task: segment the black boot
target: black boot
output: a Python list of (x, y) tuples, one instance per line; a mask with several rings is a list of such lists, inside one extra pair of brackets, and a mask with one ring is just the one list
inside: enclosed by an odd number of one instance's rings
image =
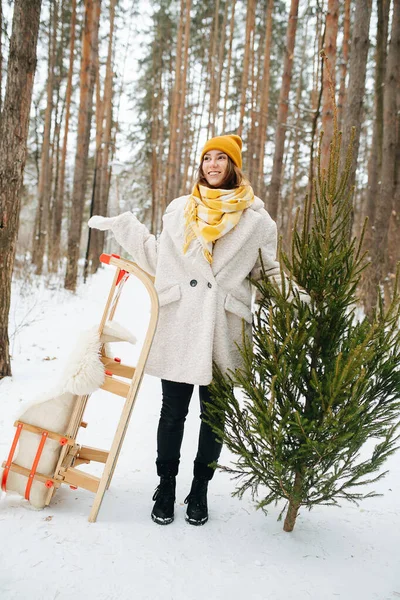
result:
[(208, 486), (208, 479), (201, 477), (194, 477), (189, 495), (187, 497), (184, 502), (188, 505), (185, 520), (192, 525), (202, 525), (206, 523), (208, 519), (207, 494)]
[(176, 480), (175, 476), (170, 475), (166, 476), (161, 476), (159, 485), (156, 489), (152, 499), (155, 503), (151, 515), (152, 520), (157, 523), (162, 525), (169, 524), (174, 520), (174, 508), (175, 496)]

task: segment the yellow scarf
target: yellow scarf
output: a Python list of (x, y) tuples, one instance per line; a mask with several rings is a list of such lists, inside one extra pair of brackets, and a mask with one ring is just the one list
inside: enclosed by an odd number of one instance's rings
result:
[(185, 235), (183, 253), (186, 253), (191, 242), (197, 238), (202, 246), (204, 258), (211, 264), (213, 259), (212, 254), (214, 242), (235, 227), (239, 221), (244, 210), (254, 202), (254, 193), (251, 185), (243, 185), (237, 188), (229, 190), (221, 189), (212, 189), (205, 186), (196, 184), (184, 207), (185, 227)]

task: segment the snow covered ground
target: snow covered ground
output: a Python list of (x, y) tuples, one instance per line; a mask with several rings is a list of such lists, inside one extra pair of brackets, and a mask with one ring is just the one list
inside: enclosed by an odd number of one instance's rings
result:
[[(322, 507), (300, 513), (293, 534), (284, 533), (277, 518), (283, 506), (271, 507), (267, 517), (255, 510), (249, 496), (240, 501), (231, 497), (234, 485), (225, 473), (217, 473), (210, 485), (209, 501), (210, 521), (203, 527), (192, 527), (184, 521), (185, 507), (183, 501), (189, 490), (199, 422), (197, 389), (193, 398), (186, 428), (178, 484), (175, 522), (163, 528), (150, 520), (151, 499), (157, 480), (154, 469), (156, 429), (160, 406), (161, 388), (159, 379), (145, 376), (111, 486), (106, 495), (96, 524), (87, 521), (93, 497), (91, 493), (62, 486), (47, 509), (36, 511), (23, 499), (7, 494), (0, 499), (0, 600), (66, 600), (72, 597), (92, 600), (218, 600), (228, 598), (234, 600), (394, 600), (400, 597), (400, 454), (394, 455), (387, 464), (390, 473), (374, 487), (385, 496), (368, 500), (359, 506), (344, 504), (341, 509)], [(0, 382), (0, 460), (6, 459), (14, 432), (13, 423), (15, 415), (42, 390), (51, 387), (76, 340), (79, 331), (99, 321), (114, 270), (107, 266), (73, 295), (55, 286), (51, 291), (35, 280), (30, 288), (14, 284), (11, 324), (17, 331), (12, 340), (13, 376)], [(109, 448), (123, 401), (100, 390), (91, 397), (85, 418), (89, 425), (77, 441), (101, 448)], [(130, 326), (139, 339), (143, 338), (149, 313), (146, 293), (139, 283), (128, 282), (116, 320)], [(117, 352), (126, 362), (135, 361), (138, 349), (124, 344)], [(230, 457), (225, 449), (220, 460), (226, 464)], [(96, 475), (96, 466), (88, 469)]]

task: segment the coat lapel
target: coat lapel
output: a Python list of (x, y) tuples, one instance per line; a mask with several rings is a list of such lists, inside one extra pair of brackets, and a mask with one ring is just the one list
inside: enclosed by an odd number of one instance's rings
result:
[(202, 255), (201, 250), (194, 255), (189, 253), (183, 254), (184, 234), (184, 228), (183, 211), (184, 201), (181, 206), (174, 211), (164, 216), (164, 227), (167, 228), (176, 247), (177, 251), (181, 253), (183, 261), (189, 266), (187, 268), (189, 273), (193, 273), (194, 278), (200, 275), (205, 278), (207, 282), (215, 283), (213, 271), (211, 266)]
[(252, 206), (245, 210), (238, 224), (229, 232), (217, 241), (214, 247), (213, 256), (213, 263), (212, 267), (214, 276), (224, 269), (229, 262), (235, 258), (242, 251), (247, 252), (253, 243), (253, 246), (259, 236), (258, 230), (259, 226), (259, 216), (255, 211), (263, 204), (261, 200), (256, 198)]

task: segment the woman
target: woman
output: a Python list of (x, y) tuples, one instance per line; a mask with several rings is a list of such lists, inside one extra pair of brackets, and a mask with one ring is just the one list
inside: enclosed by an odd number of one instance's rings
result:
[(185, 420), (194, 385), (199, 385), (201, 422), (197, 455), (194, 462), (194, 476), (190, 492), (185, 501), (188, 505), (185, 519), (192, 525), (202, 525), (208, 520), (207, 487), (215, 472), (209, 465), (219, 458), (222, 446), (207, 423), (203, 421), (205, 402), (212, 402), (208, 387), (212, 379), (212, 360), (224, 371), (242, 366), (242, 357), (235, 343), (242, 344), (242, 324), (244, 319), (246, 335), (251, 338), (252, 317), (251, 308), (252, 291), (248, 276), (258, 279), (261, 275), (259, 252), (261, 248), (264, 265), (269, 275), (280, 281), (280, 268), (276, 258), (277, 238), (276, 225), (242, 174), (242, 139), (236, 135), (225, 135), (210, 139), (203, 147), (197, 181), (190, 195), (177, 198), (170, 203), (163, 217), (163, 229), (158, 241), (130, 211), (113, 218), (91, 217), (89, 226), (104, 230), (111, 229), (117, 242), (126, 249), (140, 267), (154, 276), (160, 307), (158, 326), (144, 372), (161, 379), (163, 397), (157, 436), (157, 472), (161, 479), (153, 498), (155, 502), (151, 515), (155, 523), (168, 524), (174, 520), (175, 480), (178, 471)]

